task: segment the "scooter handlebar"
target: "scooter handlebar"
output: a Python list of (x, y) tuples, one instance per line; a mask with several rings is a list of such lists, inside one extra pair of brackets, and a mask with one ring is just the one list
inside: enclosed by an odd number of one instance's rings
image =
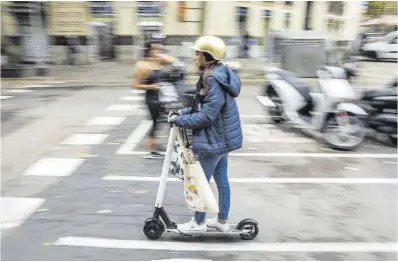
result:
[(179, 116), (180, 114), (178, 112), (174, 111), (171, 110), (168, 115), (168, 121), (167, 121), (170, 125), (171, 129), (174, 125), (175, 124), (171, 121), (170, 120), (171, 117), (175, 115)]

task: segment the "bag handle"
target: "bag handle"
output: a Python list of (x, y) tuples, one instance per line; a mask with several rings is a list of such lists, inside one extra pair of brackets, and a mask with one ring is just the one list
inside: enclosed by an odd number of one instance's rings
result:
[(180, 131), (183, 135), (184, 136), (183, 139), (185, 139), (186, 143), (186, 146), (184, 147), (189, 148), (190, 146), (189, 140), (186, 129), (184, 128), (180, 128)]
[(177, 140), (180, 145), (180, 147), (182, 151), (184, 157), (186, 161), (190, 164), (194, 164), (195, 162), (193, 158), (189, 154), (186, 146), (184, 146), (184, 141), (182, 136), (180, 132), (178, 131), (176, 126), (173, 126), (173, 128), (175, 128)]

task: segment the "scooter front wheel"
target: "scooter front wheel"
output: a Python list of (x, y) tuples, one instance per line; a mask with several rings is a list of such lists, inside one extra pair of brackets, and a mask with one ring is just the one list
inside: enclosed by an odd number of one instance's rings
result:
[(144, 226), (143, 231), (145, 235), (148, 239), (156, 240), (160, 238), (163, 233), (165, 229), (163, 224), (161, 221), (153, 219), (151, 219), (146, 221)]
[(259, 229), (258, 224), (252, 221), (248, 221), (246, 222), (240, 223), (237, 228), (237, 229), (241, 231), (245, 231), (244, 233), (240, 233), (239, 235), (241, 239), (246, 240), (253, 240), (258, 235), (259, 231)]

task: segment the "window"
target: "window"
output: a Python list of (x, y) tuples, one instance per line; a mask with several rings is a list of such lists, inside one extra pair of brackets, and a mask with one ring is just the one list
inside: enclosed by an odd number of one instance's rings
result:
[(177, 4), (177, 17), (180, 22), (184, 22), (186, 19), (186, 15), (187, 11), (186, 7), (187, 5), (186, 1), (178, 1)]
[(92, 1), (94, 2), (89, 2), (91, 6), (91, 12), (94, 14), (105, 15), (109, 15), (113, 14), (112, 5), (113, 4), (112, 2), (102, 1)]
[(344, 22), (343, 21), (339, 21), (337, 22), (336, 31), (339, 32), (343, 27)]
[(238, 11), (237, 9), (238, 15), (238, 21), (241, 22), (246, 22), (247, 19), (248, 9), (247, 7), (237, 7)]
[(263, 12), (263, 17), (270, 18), (272, 15), (272, 11), (270, 10), (262, 10)]
[(331, 19), (327, 19), (326, 24), (327, 24), (328, 32), (331, 32), (333, 28), (333, 20)]
[(397, 37), (396, 37), (390, 41), (390, 44), (397, 44)]
[(287, 29), (289, 29), (290, 25), (290, 13), (285, 13), (285, 21), (284, 22), (286, 30)]
[(162, 2), (158, 1), (138, 1), (137, 4), (137, 11), (139, 16), (144, 17), (158, 17), (162, 15)]
[(344, 2), (342, 1), (330, 1), (329, 4), (328, 12), (331, 14), (338, 15), (340, 16), (343, 15), (344, 7)]

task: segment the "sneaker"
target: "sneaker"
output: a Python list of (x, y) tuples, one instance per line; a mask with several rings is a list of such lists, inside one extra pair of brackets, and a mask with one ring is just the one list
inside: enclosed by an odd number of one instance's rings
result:
[(151, 152), (150, 154), (143, 156), (143, 158), (148, 159), (160, 159), (164, 158), (164, 155), (161, 154), (157, 152)]
[(219, 230), (217, 231), (226, 232), (229, 230), (229, 224), (227, 223), (220, 223), (217, 217), (214, 218), (210, 219), (209, 218), (206, 222), (206, 223), (209, 228), (213, 228)]
[(156, 154), (163, 156), (167, 155), (166, 154), (166, 150), (158, 150), (157, 149)]
[(177, 225), (177, 229), (182, 232), (185, 233), (206, 232), (207, 231), (207, 227), (206, 223), (198, 224), (197, 223), (194, 218), (192, 220), (186, 223)]

